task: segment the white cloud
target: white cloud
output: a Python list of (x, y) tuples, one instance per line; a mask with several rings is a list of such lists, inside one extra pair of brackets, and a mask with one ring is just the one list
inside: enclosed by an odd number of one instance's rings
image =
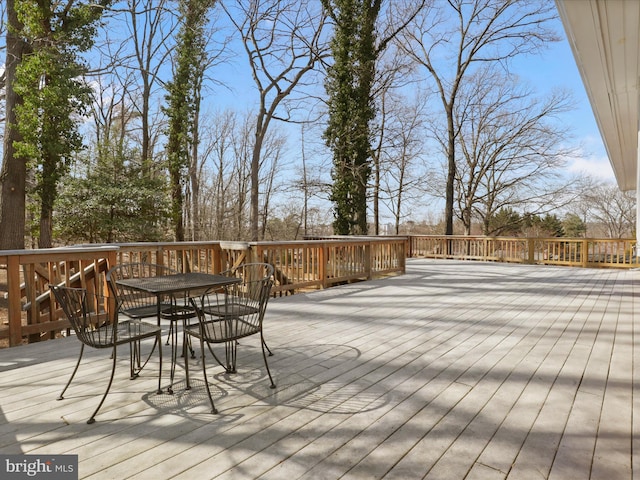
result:
[(599, 180), (615, 182), (615, 176), (603, 143), (601, 137), (597, 134), (589, 134), (581, 137), (580, 142), (581, 147), (577, 153), (572, 158), (568, 159), (567, 166), (567, 171), (572, 174), (580, 174), (589, 176)]
[(577, 174), (583, 174), (602, 180), (615, 182), (615, 177), (611, 166), (607, 156), (597, 156), (582, 156), (571, 160), (567, 168), (570, 173)]

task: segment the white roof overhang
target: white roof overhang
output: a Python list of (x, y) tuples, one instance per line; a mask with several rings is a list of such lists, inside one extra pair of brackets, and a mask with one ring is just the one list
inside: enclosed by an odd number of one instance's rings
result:
[(556, 0), (557, 7), (578, 67), (619, 186), (621, 190), (636, 190), (638, 155), (638, 97), (640, 41), (640, 0)]

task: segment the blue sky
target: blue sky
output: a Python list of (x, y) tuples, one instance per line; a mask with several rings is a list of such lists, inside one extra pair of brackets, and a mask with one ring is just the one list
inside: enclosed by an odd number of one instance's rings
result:
[(542, 93), (555, 87), (564, 87), (573, 93), (576, 104), (576, 109), (564, 115), (567, 121), (572, 126), (575, 136), (575, 141), (581, 144), (583, 148), (581, 157), (570, 162), (568, 168), (571, 173), (585, 173), (594, 177), (615, 182), (614, 175), (590, 104), (570, 47), (560, 20), (558, 18), (556, 29), (562, 40), (551, 44), (541, 55), (524, 58), (518, 62), (517, 71)]

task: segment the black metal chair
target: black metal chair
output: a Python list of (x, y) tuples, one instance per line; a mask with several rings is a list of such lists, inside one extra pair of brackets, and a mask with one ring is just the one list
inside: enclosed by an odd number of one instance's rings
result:
[[(188, 327), (185, 332), (199, 340), (201, 346), (203, 374), (213, 413), (217, 413), (207, 379), (205, 355), (205, 344), (215, 360), (229, 373), (236, 373), (236, 365), (238, 340), (259, 333), (264, 362), (271, 384), (271, 389), (276, 387), (267, 362), (267, 351), (272, 355), (264, 339), (263, 328), (263, 320), (273, 283), (274, 267), (265, 263), (252, 263), (239, 266), (222, 273), (231, 276), (241, 278), (242, 282), (219, 288), (210, 289), (197, 299), (192, 298), (191, 301), (198, 315), (198, 324)], [(212, 344), (225, 344), (225, 362), (221, 361), (213, 351)], [(188, 359), (185, 364), (187, 388), (190, 388), (189, 378)]]
[[(186, 298), (177, 299), (173, 297), (168, 297), (160, 300), (160, 318), (158, 318), (158, 298), (154, 295), (120, 285), (116, 282), (124, 279), (153, 277), (180, 273), (175, 269), (162, 265), (143, 262), (118, 264), (108, 270), (106, 277), (109, 287), (115, 297), (119, 299), (121, 306), (120, 312), (132, 319), (157, 318), (158, 323), (161, 318), (169, 321), (169, 330), (166, 341), (166, 345), (172, 344), (172, 356), (175, 361), (175, 351), (177, 343), (177, 333), (176, 322), (180, 321), (184, 322), (196, 316), (195, 312)], [(192, 357), (194, 357), (194, 352), (189, 344)]]
[(136, 320), (118, 321), (118, 314), (119, 306), (115, 297), (108, 297), (88, 292), (86, 289), (60, 286), (49, 286), (55, 298), (69, 320), (77, 338), (81, 343), (80, 353), (75, 367), (66, 385), (57, 399), (62, 400), (78, 369), (84, 352), (85, 345), (97, 349), (112, 349), (112, 366), (110, 378), (104, 394), (97, 407), (86, 423), (94, 423), (96, 415), (104, 402), (113, 382), (117, 359), (117, 346), (127, 344), (130, 348), (130, 375), (132, 379), (137, 375), (134, 364), (137, 356), (139, 364), (139, 341), (148, 338), (154, 338), (158, 345), (159, 364), (158, 383), (158, 393), (162, 393), (161, 383), (162, 369), (161, 331), (160, 327)]

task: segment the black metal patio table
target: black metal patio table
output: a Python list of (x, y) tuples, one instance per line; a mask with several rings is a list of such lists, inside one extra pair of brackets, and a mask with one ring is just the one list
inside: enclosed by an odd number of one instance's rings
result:
[[(243, 281), (239, 278), (216, 274), (193, 272), (180, 274), (162, 275), (153, 277), (120, 279), (116, 281), (118, 285), (157, 296), (157, 316), (158, 326), (163, 316), (162, 301), (164, 297), (170, 296), (173, 307), (169, 315), (173, 316), (172, 320), (183, 320), (183, 324), (191, 315), (181, 315), (180, 309), (176, 303), (176, 294), (183, 294), (185, 298), (214, 287), (222, 287)], [(173, 385), (177, 356), (177, 335), (174, 331), (172, 338), (172, 347), (170, 383), (167, 391), (173, 394)], [(186, 345), (182, 346), (186, 356)], [(188, 304), (181, 306), (187, 309)]]

